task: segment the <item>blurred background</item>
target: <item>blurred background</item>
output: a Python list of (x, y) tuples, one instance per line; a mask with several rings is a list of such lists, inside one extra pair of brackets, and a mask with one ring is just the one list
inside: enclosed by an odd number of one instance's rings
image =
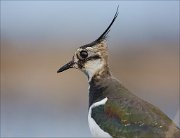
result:
[(64, 1), (1, 1), (1, 137), (90, 137), (91, 135), (88, 126), (87, 116), (88, 112), (88, 82), (86, 76), (81, 72), (77, 70), (69, 70), (61, 74), (56, 73), (59, 68), (72, 58), (74, 51), (80, 46), (93, 41), (104, 31), (111, 21), (115, 13), (117, 5), (119, 5), (119, 15), (116, 21), (112, 27), (107, 41), (109, 48), (109, 62), (113, 75), (120, 80), (122, 84), (135, 94), (160, 108), (165, 113), (179, 126), (179, 28), (179, 1), (126, 1), (117, 1), (109, 2), (101, 1), (97, 2), (93, 1), (86, 2), (80, 1), (75, 2), (71, 1), (66, 2)]

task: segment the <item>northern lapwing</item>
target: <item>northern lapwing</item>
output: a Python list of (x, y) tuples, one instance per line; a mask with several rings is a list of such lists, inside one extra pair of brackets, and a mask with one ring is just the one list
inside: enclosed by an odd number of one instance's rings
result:
[(180, 138), (180, 130), (171, 119), (170, 119), (158, 108), (148, 102), (141, 99), (129, 91), (119, 83), (119, 81), (112, 76), (108, 64), (108, 51), (106, 42), (106, 38), (111, 26), (114, 22), (118, 15), (118, 8), (111, 23), (98, 39), (88, 44), (82, 46), (78, 48), (73, 57), (72, 60), (60, 68), (57, 72), (58, 73), (62, 72), (70, 68), (75, 68), (80, 70), (86, 74), (88, 78), (89, 86), (89, 104), (88, 121), (90, 130), (93, 136), (98, 137), (107, 137), (136, 138), (143, 137), (154, 138), (167, 137), (171, 138), (173, 137)]

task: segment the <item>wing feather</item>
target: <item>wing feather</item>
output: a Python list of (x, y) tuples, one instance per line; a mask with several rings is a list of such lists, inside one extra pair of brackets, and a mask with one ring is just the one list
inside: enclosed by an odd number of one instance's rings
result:
[[(123, 137), (127, 138), (138, 137), (165, 137), (170, 125), (173, 129), (174, 134), (172, 134), (172, 137), (179, 137), (180, 135), (180, 130), (176, 126), (160, 109), (145, 101), (132, 94), (126, 89), (121, 85), (118, 83), (112, 83), (116, 85), (117, 86), (110, 86), (112, 87), (116, 87), (116, 91), (111, 94), (107, 95), (108, 100), (105, 105), (103, 105), (96, 107), (92, 109), (92, 116), (96, 122), (100, 127), (102, 129), (110, 134), (111, 136), (116, 137)], [(109, 91), (108, 88), (107, 91)]]

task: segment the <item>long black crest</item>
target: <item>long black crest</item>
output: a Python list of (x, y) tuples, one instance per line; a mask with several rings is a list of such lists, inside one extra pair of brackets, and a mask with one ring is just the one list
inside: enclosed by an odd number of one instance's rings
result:
[(116, 12), (113, 19), (110, 24), (107, 28), (100, 36), (100, 37), (91, 43), (87, 44), (83, 46), (81, 46), (81, 48), (92, 47), (92, 46), (101, 42), (107, 38), (107, 34), (109, 33), (111, 27), (116, 19), (118, 15), (118, 11), (119, 5), (118, 6)]
[(97, 39), (94, 41), (100, 42), (105, 39), (106, 39), (107, 35), (109, 32), (111, 27), (118, 15), (118, 11), (119, 5), (118, 6), (116, 12), (113, 19), (110, 24), (107, 28), (103, 33), (104, 34), (100, 34), (102, 35)]

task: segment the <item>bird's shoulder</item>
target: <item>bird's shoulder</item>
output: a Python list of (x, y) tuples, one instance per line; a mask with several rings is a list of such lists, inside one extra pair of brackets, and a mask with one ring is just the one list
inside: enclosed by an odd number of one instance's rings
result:
[(175, 131), (179, 131), (177, 127), (175, 125), (160, 109), (149, 103), (141, 99), (127, 90), (127, 89), (120, 84), (119, 81), (113, 78), (108, 79), (105, 83), (104, 81), (104, 86), (108, 85), (104, 91), (104, 95), (108, 98), (107, 102), (103, 105), (98, 106), (92, 109), (92, 116), (98, 125), (104, 130), (110, 134), (114, 137), (121, 136), (127, 137), (136, 136), (165, 136), (169, 128), (169, 126), (173, 127)]

